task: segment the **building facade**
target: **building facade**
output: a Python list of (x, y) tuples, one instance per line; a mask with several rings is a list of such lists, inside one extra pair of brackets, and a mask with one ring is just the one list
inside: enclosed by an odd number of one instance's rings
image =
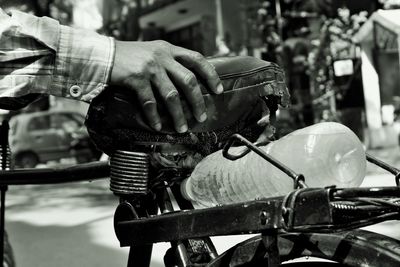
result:
[(202, 53), (209, 56), (233, 53), (238, 53), (246, 41), (246, 24), (243, 22), (245, 18), (245, 13), (243, 1), (239, 0), (182, 0), (178, 1), (164, 0), (141, 0), (141, 15), (139, 20), (142, 31), (142, 36), (143, 40), (164, 39), (176, 45), (182, 46)]

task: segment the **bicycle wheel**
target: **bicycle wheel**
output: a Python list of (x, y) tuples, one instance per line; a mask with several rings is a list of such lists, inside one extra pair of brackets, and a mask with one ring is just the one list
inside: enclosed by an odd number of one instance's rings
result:
[[(279, 235), (278, 243), (281, 262), (308, 256), (329, 260), (334, 262), (294, 262), (280, 265), (287, 267), (306, 267), (327, 266), (337, 267), (341, 266), (356, 267), (366, 266), (373, 267), (396, 267), (400, 266), (400, 243), (399, 241), (383, 235), (363, 230), (354, 230), (344, 232), (327, 234), (313, 233), (309, 234), (305, 233), (292, 233)], [(254, 267), (267, 266), (265, 256), (267, 252), (260, 236), (257, 236), (240, 243), (228, 250), (210, 263), (207, 267), (228, 267), (239, 266)]]

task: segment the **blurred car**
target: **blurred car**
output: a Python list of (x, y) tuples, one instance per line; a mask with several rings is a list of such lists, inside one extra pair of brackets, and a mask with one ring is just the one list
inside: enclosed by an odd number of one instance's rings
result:
[(32, 168), (40, 163), (74, 157), (81, 162), (85, 160), (89, 161), (94, 157), (91, 147), (80, 147), (76, 149), (73, 148), (77, 133), (81, 139), (89, 138), (84, 125), (84, 116), (79, 113), (68, 111), (59, 111), (51, 110), (17, 115), (11, 118), (10, 123), (10, 146), (12, 153), (12, 162), (16, 167), (27, 168)]

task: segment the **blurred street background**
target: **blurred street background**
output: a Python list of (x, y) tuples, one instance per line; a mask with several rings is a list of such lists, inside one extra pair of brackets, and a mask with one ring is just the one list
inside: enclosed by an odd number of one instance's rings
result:
[[(399, 57), (400, 1), (391, 0), (144, 0), (0, 0), (0, 6), (6, 10), (17, 9), (37, 15), (53, 17), (63, 24), (89, 29), (123, 40), (139, 40), (146, 41), (162, 39), (212, 57), (242, 55), (247, 55), (278, 63), (285, 70), (287, 83), (292, 99), (292, 108), (279, 110), (276, 125), (278, 138), (298, 128), (324, 121), (334, 121), (342, 123), (354, 131), (363, 143), (367, 151), (390, 164), (400, 167), (399, 139), (400, 129), (400, 62)], [(120, 247), (113, 232), (112, 217), (118, 201), (108, 189), (108, 179), (90, 182), (58, 185), (10, 187), (7, 198), (6, 226), (15, 251), (17, 267), (125, 266), (128, 250)], [(84, 126), (87, 104), (60, 98), (46, 96), (19, 111), (0, 110), (1, 119), (10, 119), (11, 133), (10, 142), (13, 166), (20, 168), (62, 166), (99, 160), (102, 154), (93, 145)], [(363, 186), (394, 185), (394, 177), (370, 165)], [(389, 222), (372, 229), (400, 239), (400, 232)], [(154, 250), (155, 256), (151, 266), (159, 267), (168, 244), (157, 244)], [(221, 251), (227, 248), (226, 238), (217, 238), (217, 248)], [(237, 242), (244, 237), (234, 237), (232, 242)]]

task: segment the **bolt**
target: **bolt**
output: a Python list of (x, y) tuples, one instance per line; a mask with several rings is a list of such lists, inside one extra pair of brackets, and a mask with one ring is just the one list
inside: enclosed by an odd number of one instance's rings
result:
[(268, 215), (269, 214), (265, 211), (261, 211), (259, 217), (260, 215), (260, 221), (261, 225), (266, 225), (269, 220)]

